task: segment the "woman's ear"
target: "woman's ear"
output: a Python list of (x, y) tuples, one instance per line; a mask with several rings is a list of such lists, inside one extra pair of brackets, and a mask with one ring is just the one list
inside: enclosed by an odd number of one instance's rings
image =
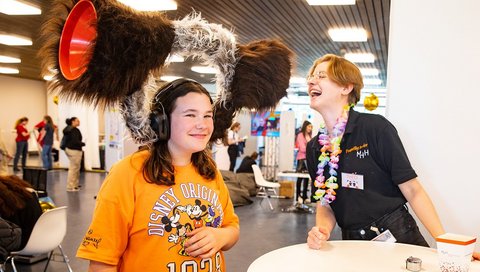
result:
[(352, 93), (353, 89), (353, 84), (349, 84), (345, 86), (344, 87), (342, 91), (342, 94), (345, 95), (349, 95), (351, 91)]

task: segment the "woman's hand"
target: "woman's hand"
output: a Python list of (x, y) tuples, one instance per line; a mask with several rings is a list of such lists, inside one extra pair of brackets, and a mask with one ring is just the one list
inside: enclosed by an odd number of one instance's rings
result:
[(193, 230), (186, 235), (190, 238), (185, 243), (185, 249), (188, 254), (193, 257), (207, 258), (212, 256), (222, 248), (225, 244), (225, 238), (221, 228), (203, 227)]

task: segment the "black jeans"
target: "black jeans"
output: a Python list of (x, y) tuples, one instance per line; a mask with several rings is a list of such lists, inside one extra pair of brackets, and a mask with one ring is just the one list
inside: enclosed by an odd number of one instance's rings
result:
[(231, 171), (233, 172), (236, 165), (236, 160), (238, 156), (238, 146), (235, 144), (231, 144), (233, 145), (229, 145), (227, 151), (229, 155), (230, 162), (229, 171)]
[(429, 247), (429, 246), (420, 232), (414, 219), (408, 211), (407, 205), (403, 205), (390, 213), (385, 215), (366, 226), (356, 230), (352, 230), (342, 229), (342, 240), (370, 240), (377, 236), (376, 232), (369, 230), (371, 226), (377, 227), (380, 232), (386, 231), (388, 229), (396, 239), (398, 243), (402, 243), (422, 246)]
[[(308, 178), (297, 178), (296, 187), (296, 198), (297, 200), (300, 195), (303, 199), (303, 200), (307, 199), (308, 183)], [(297, 172), (301, 173), (306, 171), (306, 163), (305, 159), (299, 159), (301, 160), (297, 160), (297, 165), (296, 172)], [(303, 191), (302, 188), (302, 183), (303, 185)]]

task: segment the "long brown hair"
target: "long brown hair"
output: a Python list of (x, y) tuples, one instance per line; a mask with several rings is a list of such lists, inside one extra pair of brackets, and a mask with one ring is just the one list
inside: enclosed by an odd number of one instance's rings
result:
[(31, 192), (26, 189), (31, 188), (30, 184), (14, 175), (6, 176), (0, 175), (0, 216), (10, 217), (17, 211), (24, 208), (27, 200), (33, 197)]
[[(174, 167), (172, 163), (171, 155), (168, 149), (168, 139), (164, 140), (158, 140), (151, 145), (150, 150), (150, 155), (146, 160), (143, 166), (143, 175), (148, 182), (160, 185), (171, 185), (175, 184), (174, 175)], [(161, 88), (155, 96), (151, 111), (164, 112), (168, 117), (170, 121), (171, 114), (175, 108), (176, 100), (192, 92), (207, 95), (213, 105), (213, 102), (207, 90), (201, 84), (191, 81), (178, 85), (165, 91)], [(203, 150), (192, 154), (191, 162), (201, 176), (208, 180), (213, 180), (216, 176), (216, 166), (208, 147)], [(168, 127), (170, 128), (172, 124), (168, 123)]]

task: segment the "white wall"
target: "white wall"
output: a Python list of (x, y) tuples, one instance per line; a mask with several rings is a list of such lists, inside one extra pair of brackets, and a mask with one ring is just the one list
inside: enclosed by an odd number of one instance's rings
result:
[(16, 134), (12, 132), (16, 120), (24, 116), (29, 117), (29, 122), (27, 126), (29, 130), (33, 129), (33, 126), (42, 120), (47, 110), (47, 94), (45, 83), (41, 81), (22, 79), (14, 77), (0, 75), (0, 130), (3, 134), (6, 144), (9, 149), (10, 153), (14, 154), (15, 148), (15, 138)]
[[(480, 19), (480, 0), (459, 0), (455, 1), (443, 0), (392, 0), (391, 11), (389, 53), (387, 118), (391, 120), (398, 130), (411, 161), (425, 188), (433, 200), (446, 231), (480, 237), (480, 180), (476, 173), (479, 166), (480, 145), (477, 143), (480, 132), (480, 119), (478, 111), (478, 103), (480, 99), (480, 88), (478, 82), (480, 75), (480, 37), (479, 33)], [(477, 252), (480, 247), (477, 241)]]

